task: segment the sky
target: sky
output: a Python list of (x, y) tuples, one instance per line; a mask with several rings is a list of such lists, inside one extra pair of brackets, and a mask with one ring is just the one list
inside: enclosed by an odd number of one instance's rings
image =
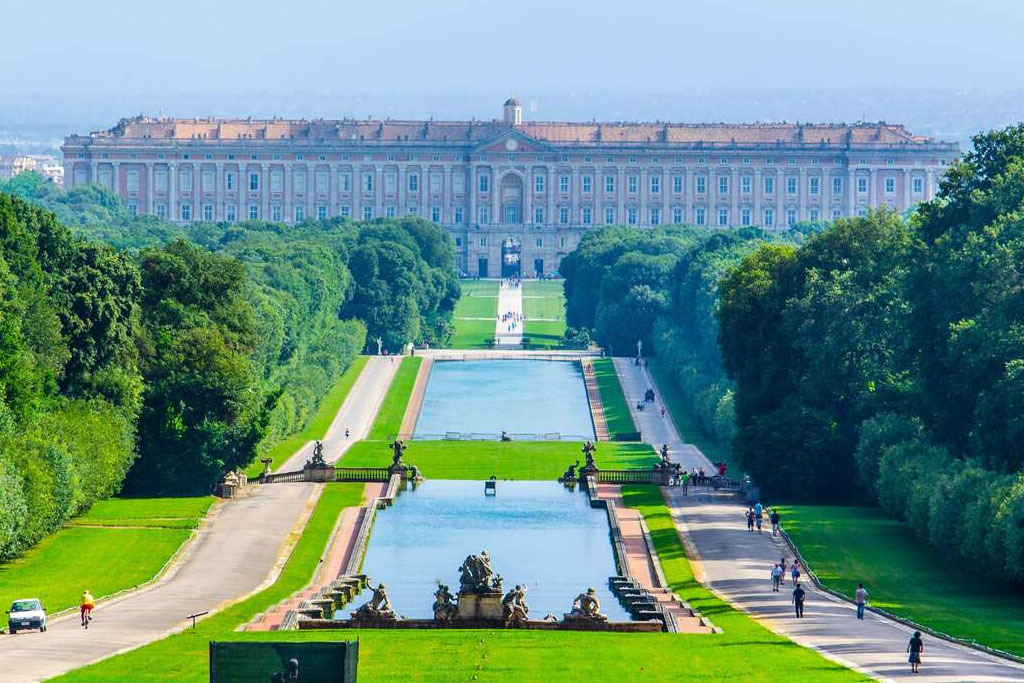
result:
[(595, 91), (677, 92), (693, 88), (883, 88), (1024, 89), (1023, 0), (731, 0), (428, 0), (174, 0), (165, 3), (130, 0), (0, 0), (0, 95), (35, 93), (43, 95), (161, 93), (303, 92), (413, 95), (445, 93)]

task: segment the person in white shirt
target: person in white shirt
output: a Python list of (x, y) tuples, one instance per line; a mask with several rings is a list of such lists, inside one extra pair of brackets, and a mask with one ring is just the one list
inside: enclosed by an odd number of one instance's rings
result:
[(855, 599), (857, 610), (857, 617), (859, 620), (863, 620), (868, 594), (864, 587), (864, 583), (859, 583), (858, 587), (855, 592)]

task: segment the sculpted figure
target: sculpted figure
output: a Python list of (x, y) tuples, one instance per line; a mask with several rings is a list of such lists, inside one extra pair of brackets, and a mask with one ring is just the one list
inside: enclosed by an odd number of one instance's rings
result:
[(571, 619), (576, 619), (607, 620), (607, 617), (599, 612), (600, 608), (600, 603), (594, 588), (590, 587), (586, 592), (578, 595), (573, 601), (570, 613), (566, 614), (564, 618)]
[(584, 469), (590, 470), (592, 469), (596, 469), (596, 465), (594, 459), (594, 455), (596, 448), (595, 443), (588, 441), (583, 445), (582, 451), (585, 456), (585, 464)]
[(319, 441), (315, 441), (314, 444), (312, 458), (306, 464), (306, 468), (326, 467), (326, 463), (323, 457), (323, 444)]
[(671, 463), (669, 455), (669, 448), (667, 444), (663, 444), (660, 450), (661, 460), (661, 467), (671, 467)]
[(393, 452), (393, 466), (398, 466), (403, 465), (402, 459), (406, 446), (403, 441), (397, 439), (390, 445)]
[(432, 607), (435, 621), (449, 622), (456, 616), (458, 609), (455, 599), (451, 594), (448, 586), (444, 584), (440, 584), (435, 594), (435, 601)]
[(575, 463), (570, 465), (562, 476), (562, 480), (565, 482), (572, 482), (577, 480), (576, 470), (579, 465), (579, 460), (576, 460)]
[(370, 600), (355, 611), (351, 613), (351, 617), (358, 620), (360, 619), (375, 620), (383, 619), (392, 620), (397, 618), (392, 609), (391, 603), (386, 591), (386, 585), (382, 582), (374, 590)]
[(483, 592), (491, 590), (493, 572), (487, 551), (483, 550), (480, 555), (471, 555), (467, 557), (459, 568), (460, 574), (460, 591)]
[(517, 585), (502, 598), (503, 618), (506, 622), (516, 623), (527, 620), (529, 609), (525, 599), (525, 589), (522, 585)]

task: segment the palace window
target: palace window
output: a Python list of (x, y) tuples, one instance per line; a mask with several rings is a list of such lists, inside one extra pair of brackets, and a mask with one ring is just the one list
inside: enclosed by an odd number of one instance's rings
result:
[(128, 212), (131, 218), (136, 218), (138, 215), (138, 202), (132, 201), (127, 203)]
[(729, 177), (723, 175), (718, 178), (718, 195), (728, 194), (729, 190)]
[(156, 214), (160, 219), (165, 219), (167, 215), (167, 209), (165, 204), (160, 203), (156, 205)]
[(340, 207), (340, 215), (345, 218), (349, 218), (351, 215), (351, 209), (350, 205), (346, 204), (342, 204)]
[(534, 207), (534, 224), (544, 224), (544, 207)]
[(227, 191), (235, 191), (236, 187), (236, 174), (233, 172), (227, 172), (225, 175), (225, 186)]
[(634, 207), (629, 207), (627, 210), (627, 224), (632, 225), (637, 225), (637, 209)]
[(538, 249), (543, 247), (543, 238), (538, 236), (535, 240), (535, 245)]
[(673, 184), (673, 192), (678, 194), (683, 192), (683, 175), (674, 175), (672, 180)]
[[(271, 192), (283, 192), (283, 173), (279, 170), (273, 170), (271, 173)], [(204, 186), (205, 184), (205, 178), (204, 180)]]
[(327, 219), (327, 207), (324, 205), (317, 205), (317, 221), (323, 221)]
[(249, 205), (249, 211), (248, 215), (250, 220), (259, 220), (259, 205), (254, 203)]
[(191, 221), (191, 207), (190, 203), (181, 203), (180, 210), (180, 217), (182, 221)]
[(465, 175), (461, 173), (458, 173), (453, 176), (453, 191), (458, 194), (465, 193), (466, 187), (466, 180)]
[(868, 179), (864, 177), (857, 177), (857, 190), (858, 194), (863, 194), (867, 193), (868, 189)]
[(725, 227), (729, 225), (729, 210), (726, 208), (720, 208), (718, 211), (718, 226)]
[(155, 189), (158, 191), (167, 191), (168, 181), (168, 173), (166, 169), (157, 169), (154, 174), (155, 178)]
[(637, 193), (638, 187), (638, 175), (632, 174), (627, 176), (627, 191), (629, 194), (633, 194)]
[(537, 173), (534, 177), (534, 193), (543, 193), (545, 190), (545, 176), (541, 173)]
[(706, 176), (702, 175), (698, 175), (695, 179), (696, 187), (696, 194), (706, 194), (706, 186), (707, 180)]
[(372, 192), (374, 188), (374, 176), (372, 172), (365, 172), (363, 178), (363, 188), (364, 192)]
[(315, 180), (317, 193), (328, 193), (329, 179), (328, 172), (322, 170), (316, 172)]
[(837, 209), (833, 209), (832, 212), (832, 220), (838, 220), (841, 216), (841, 210)]
[(407, 215), (415, 216), (419, 216), (419, 210), (418, 205), (414, 203), (415, 204), (410, 204), (407, 208)]
[(237, 210), (235, 204), (232, 203), (225, 206), (225, 219), (230, 222), (236, 221), (237, 217)]
[(656, 175), (652, 175), (650, 178), (650, 192), (653, 194), (658, 194), (660, 191), (660, 176)]
[(409, 173), (407, 180), (408, 192), (419, 192), (419, 177), (418, 173)]
[(884, 190), (886, 194), (893, 194), (895, 191), (895, 179), (891, 177), (886, 177), (884, 183)]
[(811, 209), (809, 212), (809, 220), (812, 222), (818, 222), (820, 214), (818, 209)]
[(682, 207), (673, 207), (672, 212), (672, 223), (678, 225), (683, 223), (683, 216), (684, 216)]
[(485, 174), (481, 174), (478, 179), (478, 188), (479, 192), (489, 192), (489, 176)]
[(250, 173), (249, 178), (249, 190), (254, 192), (259, 190), (259, 173)]
[(832, 177), (832, 191), (833, 195), (842, 195), (843, 189), (842, 177)]
[(385, 194), (394, 195), (397, 190), (397, 174), (392, 172), (384, 173), (384, 190)]
[(764, 194), (768, 195), (772, 195), (774, 192), (774, 177), (767, 176), (763, 178), (763, 188)]
[(798, 179), (794, 176), (788, 176), (786, 179), (786, 191), (788, 195), (797, 195)]
[(651, 207), (649, 210), (649, 224), (652, 226), (656, 226), (660, 224), (660, 209), (657, 207)]
[(559, 248), (564, 249), (565, 249), (566, 245), (566, 240), (565, 236), (559, 236)]
[(559, 192), (564, 194), (569, 192), (569, 175), (560, 175), (558, 180), (559, 186)]
[(581, 217), (582, 223), (585, 225), (590, 225), (592, 222), (592, 209), (589, 207), (583, 207), (581, 211), (582, 216)]
[(439, 172), (432, 172), (430, 175), (430, 189), (431, 193), (440, 193), (442, 190), (442, 174)]
[(485, 205), (480, 205), (482, 206), (478, 206), (478, 222), (481, 224), (488, 224), (490, 221), (489, 206)]
[(302, 223), (305, 219), (305, 207), (302, 205), (296, 205), (294, 208), (294, 223)]
[(441, 221), (441, 210), (440, 206), (432, 205), (431, 208), (431, 221), (438, 223)]
[[(203, 205), (203, 221), (213, 221), (213, 205), (208, 203)], [(279, 217), (274, 220), (280, 220)]]
[(390, 219), (394, 219), (396, 215), (396, 207), (393, 205), (389, 205), (385, 207), (385, 214), (386, 218)]
[(615, 192), (615, 176), (610, 174), (605, 176), (605, 192), (610, 194)]
[(460, 206), (459, 207), (455, 207), (454, 212), (454, 222), (457, 224), (462, 224), (464, 220), (464, 208)]
[(351, 173), (344, 172), (339, 175), (339, 181), (340, 187), (342, 192), (347, 193), (351, 191)]
[(797, 213), (795, 209), (789, 208), (786, 215), (787, 226), (792, 228), (796, 225), (797, 219)]
[(363, 206), (363, 220), (372, 220), (373, 216), (373, 211), (371, 206)]
[(566, 226), (569, 222), (570, 214), (568, 207), (559, 207), (559, 223)]
[(749, 226), (751, 223), (751, 209), (746, 207), (741, 210), (741, 226)]
[(590, 175), (583, 175), (582, 178), (582, 193), (591, 193), (593, 188), (593, 177)]
[(479, 246), (482, 247), (487, 247), (487, 238), (485, 237), (480, 237), (478, 241)]
[(813, 176), (809, 178), (809, 191), (810, 195), (815, 196), (819, 195), (820, 187), (820, 180), (817, 176)]
[(741, 193), (745, 195), (750, 195), (752, 190), (752, 179), (750, 175), (745, 175), (741, 177)]
[(766, 227), (772, 227), (774, 223), (774, 210), (770, 208), (766, 208), (764, 211), (763, 220), (763, 225)]
[(923, 193), (923, 179), (919, 178), (913, 178), (913, 194), (919, 195)]
[(604, 222), (607, 226), (615, 223), (615, 209), (611, 207), (606, 207), (605, 210)]
[(706, 212), (704, 208), (697, 208), (695, 211), (695, 224), (699, 226), (704, 226), (706, 223)]

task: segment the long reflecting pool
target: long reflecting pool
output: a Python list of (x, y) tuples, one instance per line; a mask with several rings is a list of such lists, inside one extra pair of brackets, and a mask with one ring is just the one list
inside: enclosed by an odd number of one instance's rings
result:
[(560, 434), (563, 438), (594, 439), (594, 432), (581, 367), (578, 362), (531, 360), (483, 360), (479, 361), (439, 361), (434, 364), (414, 432), (414, 438), (440, 438), (447, 433), (499, 435), (503, 430), (512, 435)]
[[(605, 510), (591, 508), (584, 492), (570, 492), (556, 482), (497, 482), (497, 496), (484, 496), (484, 482), (431, 480), (399, 494), (393, 507), (378, 512), (361, 570), (375, 582), (385, 581), (395, 612), (410, 618), (432, 618), (433, 593), (440, 581), (458, 593), (459, 567), (466, 556), (487, 549), (494, 571), (502, 575), (506, 590), (516, 584), (526, 584), (531, 618), (540, 619), (550, 612), (560, 617), (569, 610), (573, 597), (592, 586), (597, 590), (604, 614), (617, 621), (627, 621), (631, 618), (611, 594), (606, 581), (617, 573)], [(367, 590), (337, 615), (343, 619), (371, 595)]]

